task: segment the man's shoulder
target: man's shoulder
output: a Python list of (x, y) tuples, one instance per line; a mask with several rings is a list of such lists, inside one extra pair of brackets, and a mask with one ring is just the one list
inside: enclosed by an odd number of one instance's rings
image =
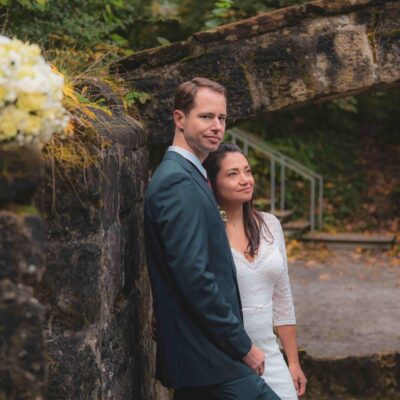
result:
[(178, 177), (190, 177), (191, 175), (190, 171), (186, 168), (185, 168), (183, 164), (174, 159), (164, 158), (160, 165), (156, 169), (152, 177), (150, 182), (163, 182), (167, 179), (168, 180), (172, 180)]
[(191, 172), (187, 169), (180, 163), (175, 160), (168, 159), (164, 159), (161, 163), (157, 168), (151, 178), (147, 190), (147, 197), (152, 196), (161, 191), (168, 190), (175, 186), (185, 182), (189, 182), (194, 181)]

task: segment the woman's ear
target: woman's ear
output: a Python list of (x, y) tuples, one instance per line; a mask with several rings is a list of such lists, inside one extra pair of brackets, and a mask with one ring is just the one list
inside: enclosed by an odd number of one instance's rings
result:
[(184, 125), (185, 119), (185, 115), (183, 111), (179, 110), (174, 110), (173, 116), (174, 118), (175, 125), (179, 130), (179, 131), (183, 132)]

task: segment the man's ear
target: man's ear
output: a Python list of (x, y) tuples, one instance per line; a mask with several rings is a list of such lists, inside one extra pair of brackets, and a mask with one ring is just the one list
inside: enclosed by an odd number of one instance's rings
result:
[(179, 110), (174, 110), (173, 116), (174, 118), (175, 125), (180, 131), (184, 131), (183, 130), (185, 119), (185, 115), (183, 111)]

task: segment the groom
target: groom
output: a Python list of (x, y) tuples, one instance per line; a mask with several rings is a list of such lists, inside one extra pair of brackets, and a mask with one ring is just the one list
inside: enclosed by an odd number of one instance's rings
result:
[(220, 212), (207, 182), (207, 175), (201, 163), (211, 152), (217, 149), (224, 136), (227, 113), (226, 93), (223, 86), (205, 78), (194, 78), (179, 86), (175, 94), (174, 114), (175, 130), (173, 142), (152, 178), (147, 191), (145, 202), (145, 225), (147, 260), (152, 289), (154, 310), (157, 326), (157, 357), (156, 376), (164, 385), (175, 389), (175, 400), (241, 399), (246, 400), (280, 400), (259, 376), (263, 373), (265, 354), (253, 344), (243, 328), (240, 299), (236, 277), (236, 272)]

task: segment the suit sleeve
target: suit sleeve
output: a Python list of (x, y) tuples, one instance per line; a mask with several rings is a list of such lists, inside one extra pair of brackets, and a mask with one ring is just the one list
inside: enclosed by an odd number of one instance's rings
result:
[(151, 202), (152, 214), (156, 216), (156, 222), (159, 228), (172, 278), (185, 304), (201, 323), (210, 338), (223, 350), (234, 358), (240, 359), (246, 355), (251, 347), (251, 341), (244, 329), (242, 323), (233, 313), (230, 305), (221, 294), (217, 283), (214, 274), (207, 269), (209, 261), (207, 214), (199, 192), (198, 186), (189, 176), (179, 175), (168, 181), (163, 182), (161, 186), (153, 196)]

